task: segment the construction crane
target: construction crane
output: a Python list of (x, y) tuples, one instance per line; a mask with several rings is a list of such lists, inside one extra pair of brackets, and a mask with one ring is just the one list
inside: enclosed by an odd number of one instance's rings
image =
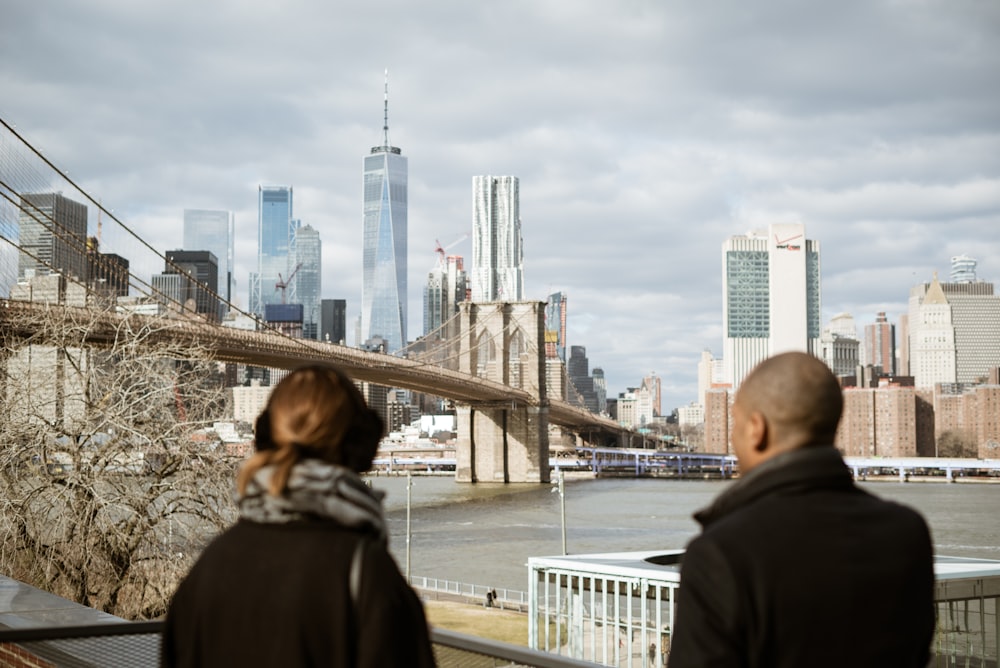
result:
[(435, 239), (435, 253), (439, 255), (438, 262), (440, 267), (444, 267), (446, 264), (446, 251), (469, 237), (469, 234), (465, 234), (460, 237), (446, 246), (447, 247), (442, 247), (439, 240)]
[(296, 274), (303, 265), (300, 261), (295, 267), (287, 279), (283, 279), (280, 271), (278, 274), (278, 280), (275, 284), (275, 290), (281, 290), (281, 303), (286, 304), (286, 290), (289, 285)]

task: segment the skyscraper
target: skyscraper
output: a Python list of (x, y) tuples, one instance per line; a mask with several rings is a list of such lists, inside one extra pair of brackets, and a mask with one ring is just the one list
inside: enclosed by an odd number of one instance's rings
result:
[(589, 371), (589, 360), (584, 346), (570, 346), (570, 356), (566, 363), (569, 381), (576, 394), (575, 398), (570, 392), (570, 402), (575, 403), (580, 402), (584, 407), (592, 412), (597, 412), (604, 409), (598, 405), (597, 396), (594, 387), (594, 380)]
[(723, 293), (724, 359), (726, 370), (726, 379), (734, 390), (738, 388), (744, 377), (757, 363), (774, 354), (795, 350), (818, 354), (821, 330), (820, 317), (820, 250), (818, 241), (805, 239), (804, 225), (798, 223), (770, 224), (766, 237), (759, 231), (729, 238), (723, 244)]
[[(453, 255), (441, 259), (436, 267), (429, 272), (424, 294), (424, 337), (441, 328), (458, 313), (460, 303), (466, 300), (468, 283), (461, 256)], [(438, 332), (436, 338), (450, 338), (457, 329), (457, 322), (456, 327), (447, 331)]]
[(594, 367), (592, 374), (593, 386), (597, 404), (598, 412), (604, 414), (607, 410), (607, 387), (606, 380), (603, 368), (599, 367)]
[(364, 158), (363, 185), (363, 266), (361, 332), (364, 342), (379, 336), (386, 341), (388, 353), (399, 350), (406, 344), (407, 306), (407, 185), (408, 172), (407, 158), (401, 155), (401, 149), (390, 145), (387, 112), (388, 87), (386, 79), (383, 145), (371, 148), (369, 155)]
[(163, 275), (184, 274), (187, 279), (177, 285), (183, 285), (183, 289), (169, 297), (183, 305), (189, 300), (193, 301), (194, 312), (204, 314), (211, 322), (218, 322), (221, 318), (218, 299), (215, 295), (219, 294), (219, 262), (212, 251), (204, 250), (173, 250), (166, 253), (167, 258), (163, 271)]
[(661, 386), (661, 380), (654, 372), (648, 376), (643, 378), (641, 388), (648, 390), (651, 406), (652, 416), (658, 416), (662, 415), (661, 410), (661, 397), (662, 393)]
[(896, 375), (896, 350), (895, 325), (887, 321), (886, 312), (878, 312), (876, 322), (865, 326), (865, 352), (864, 359), (867, 364), (881, 368), (883, 373), (887, 375)]
[(989, 375), (990, 369), (1000, 366), (1000, 296), (994, 295), (994, 284), (982, 281), (955, 283), (940, 283), (936, 277), (929, 283), (922, 283), (910, 289), (907, 337), (900, 343), (907, 352), (910, 372), (918, 388), (932, 388), (935, 383), (973, 383)]
[(130, 264), (128, 259), (116, 254), (98, 252), (95, 237), (90, 237), (94, 244), (88, 244), (87, 262), (89, 275), (88, 283), (93, 290), (117, 297), (128, 296), (130, 280), (129, 268)]
[(321, 304), (321, 317), (320, 340), (330, 343), (341, 344), (346, 343), (346, 300), (340, 299), (322, 299)]
[(471, 283), (473, 302), (504, 301), (520, 301), (524, 299), (522, 237), (519, 210), (519, 178), (512, 176), (473, 176), (473, 263)]
[(86, 205), (67, 198), (57, 193), (23, 194), (19, 216), (19, 245), (25, 252), (19, 254), (18, 277), (23, 278), (33, 275), (56, 273), (82, 281), (87, 281), (87, 219), (88, 213)]
[(303, 305), (303, 338), (315, 339), (319, 338), (321, 287), (321, 273), (322, 251), (319, 232), (309, 225), (305, 225), (296, 229), (294, 246), (295, 260), (292, 264), (297, 270), (294, 276), (295, 292), (295, 301)]
[(556, 357), (566, 362), (567, 312), (567, 294), (563, 292), (557, 292), (549, 295), (545, 309), (545, 337), (546, 357)]
[(952, 309), (935, 275), (917, 311), (917, 326), (915, 334), (911, 334), (911, 350), (915, 364), (914, 376), (917, 387), (932, 387), (937, 383), (956, 383), (956, 358), (955, 333), (952, 317)]
[(294, 249), (294, 235), (299, 222), (293, 218), (293, 190), (291, 186), (259, 186), (258, 201), (258, 246), (257, 271), (250, 274), (250, 288), (249, 310), (263, 317), (265, 304), (281, 303), (282, 295), (276, 286), (288, 278), (294, 269), (291, 260)]
[(217, 284), (219, 288), (219, 295), (224, 299), (231, 302), (235, 292), (233, 271), (234, 255), (234, 215), (231, 211), (196, 209), (185, 209), (183, 213), (183, 249), (193, 251), (209, 251), (214, 254), (218, 261), (218, 271)]

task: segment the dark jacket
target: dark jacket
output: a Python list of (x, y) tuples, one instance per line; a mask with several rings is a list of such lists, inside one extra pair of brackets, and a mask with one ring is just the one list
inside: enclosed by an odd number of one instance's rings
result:
[(920, 515), (906, 507), (880, 499), (857, 488), (838, 452), (832, 447), (816, 446), (784, 454), (765, 462), (727, 490), (708, 509), (695, 515), (705, 530), (690, 543), (683, 559), (676, 622), (670, 655), (670, 668), (728, 666), (764, 667), (926, 666), (934, 627), (932, 546), (928, 528)]
[[(163, 636), (163, 666), (360, 666), (434, 666), (427, 625), (420, 601), (406, 583), (382, 541), (362, 531), (348, 529), (332, 521), (318, 519), (276, 524), (259, 523), (243, 519), (210, 544), (178, 589), (170, 607)], [(348, 585), (350, 566), (355, 546), (367, 534), (358, 601), (352, 603)]]

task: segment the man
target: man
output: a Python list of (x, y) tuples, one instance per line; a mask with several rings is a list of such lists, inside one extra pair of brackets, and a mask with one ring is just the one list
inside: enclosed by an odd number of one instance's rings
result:
[(742, 477), (695, 517), (705, 528), (689, 545), (682, 564), (676, 623), (670, 654), (670, 668), (728, 666), (838, 666), (926, 666), (934, 627), (932, 545), (927, 525), (915, 511), (859, 490), (833, 443), (844, 400), (837, 380), (821, 360), (803, 353), (784, 353), (764, 361), (744, 380), (733, 405), (732, 443)]

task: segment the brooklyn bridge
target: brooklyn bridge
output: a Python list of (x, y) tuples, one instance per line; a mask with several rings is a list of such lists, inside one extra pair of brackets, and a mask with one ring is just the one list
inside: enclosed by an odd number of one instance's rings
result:
[[(0, 118), (0, 289), (0, 326), (9, 337), (32, 340), (40, 311), (69, 323), (87, 323), (87, 344), (100, 348), (122, 335), (124, 322), (148, 324), (154, 333), (148, 340), (195, 345), (210, 352), (217, 361), (288, 370), (307, 362), (331, 362), (343, 368), (358, 381), (442, 397), (454, 403), (457, 418), (456, 479), (461, 481), (546, 482), (549, 478), (549, 443), (550, 425), (582, 445), (614, 445), (629, 433), (608, 417), (589, 412), (575, 397), (563, 362), (544, 355), (544, 302), (512, 302), (462, 303), (458, 314), (431, 336), (394, 355), (291, 336), (258, 320), (255, 330), (228, 328), (153, 286), (150, 276), (172, 261), (69, 177)], [(88, 229), (86, 237), (68, 228), (52, 207), (38, 206), (32, 195), (59, 192), (88, 207)], [(24, 282), (25, 257), (34, 268), (30, 273), (57, 277), (75, 290), (48, 292), (16, 289), (18, 281)], [(117, 305), (109, 285), (116, 271), (127, 288), (128, 307)], [(83, 271), (70, 272), (66, 256), (84, 257)], [(210, 296), (231, 311), (244, 313), (214, 291)], [(48, 246), (38, 245), (38, 233), (46, 237)], [(28, 225), (35, 231), (30, 238), (21, 231)], [(119, 260), (128, 257), (124, 271)]]

